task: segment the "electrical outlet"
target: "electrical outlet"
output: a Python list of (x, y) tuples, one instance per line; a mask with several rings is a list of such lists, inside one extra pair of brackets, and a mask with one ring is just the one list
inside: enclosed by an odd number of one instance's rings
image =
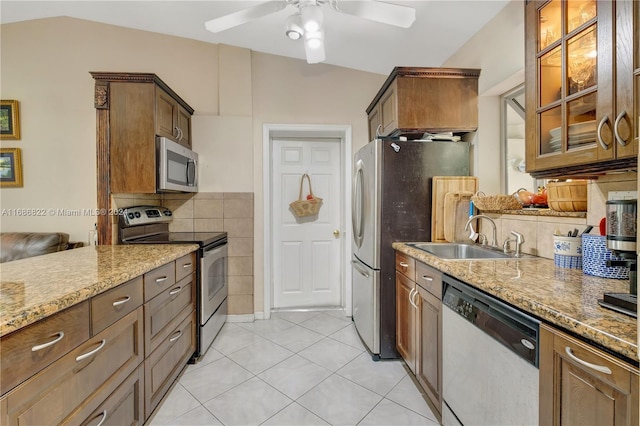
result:
[(637, 199), (638, 193), (637, 191), (609, 191), (608, 194), (608, 200), (624, 200)]

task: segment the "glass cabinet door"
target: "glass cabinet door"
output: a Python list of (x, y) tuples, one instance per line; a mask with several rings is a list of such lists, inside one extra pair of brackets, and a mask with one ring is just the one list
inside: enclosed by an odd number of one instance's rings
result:
[(548, 161), (552, 166), (559, 162), (567, 162), (567, 153), (582, 152), (577, 162), (585, 161), (584, 150), (591, 151), (586, 157), (595, 156), (596, 140), (596, 120), (598, 72), (598, 50), (597, 39), (598, 31), (597, 2), (593, 0), (552, 0), (545, 3), (537, 10), (537, 31), (538, 49), (537, 53), (538, 99), (536, 110), (539, 157), (551, 157)]

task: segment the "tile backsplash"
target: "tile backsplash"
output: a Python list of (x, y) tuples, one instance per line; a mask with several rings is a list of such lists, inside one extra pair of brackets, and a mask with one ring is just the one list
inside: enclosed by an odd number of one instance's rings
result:
[[(253, 282), (254, 200), (254, 193), (219, 193), (199, 192), (195, 194), (112, 194), (112, 208), (123, 208), (138, 205), (152, 205), (168, 207), (173, 213), (173, 219), (169, 226), (170, 232), (211, 232), (224, 231), (228, 233), (229, 246), (228, 268), (229, 284), (228, 309), (230, 315), (253, 314)], [(113, 241), (117, 241), (117, 225), (115, 228)]]
[[(497, 238), (500, 245), (509, 236), (511, 231), (517, 231), (524, 235), (525, 241), (522, 248), (523, 252), (551, 259), (554, 257), (553, 240), (553, 234), (557, 229), (565, 236), (569, 230), (576, 228), (581, 232), (589, 225), (593, 225), (592, 234), (598, 234), (598, 225), (601, 218), (605, 217), (607, 199), (609, 191), (637, 191), (637, 172), (628, 172), (626, 173), (606, 175), (588, 182), (588, 209), (586, 214), (578, 215), (584, 217), (572, 217), (511, 214), (486, 214), (495, 220), (497, 228)], [(484, 220), (480, 227), (486, 235), (490, 236), (489, 224)]]

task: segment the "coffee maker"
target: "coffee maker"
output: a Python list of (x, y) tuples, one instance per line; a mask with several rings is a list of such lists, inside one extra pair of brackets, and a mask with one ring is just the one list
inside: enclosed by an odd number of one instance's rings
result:
[(637, 318), (637, 272), (636, 233), (637, 215), (637, 200), (611, 200), (606, 202), (606, 227), (607, 231), (606, 240), (608, 249), (621, 260), (608, 260), (607, 266), (629, 267), (630, 293), (604, 293), (603, 299), (597, 301), (602, 306)]

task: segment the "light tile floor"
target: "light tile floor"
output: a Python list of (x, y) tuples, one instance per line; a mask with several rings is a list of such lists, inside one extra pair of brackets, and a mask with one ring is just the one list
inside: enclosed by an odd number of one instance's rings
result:
[(350, 318), (345, 317), (343, 311), (273, 312), (271, 320), (259, 320), (252, 323), (227, 323), (202, 360), (194, 365), (189, 365), (150, 421), (151, 425), (365, 425), (438, 425), (437, 421), (400, 360), (373, 362), (361, 342)]

